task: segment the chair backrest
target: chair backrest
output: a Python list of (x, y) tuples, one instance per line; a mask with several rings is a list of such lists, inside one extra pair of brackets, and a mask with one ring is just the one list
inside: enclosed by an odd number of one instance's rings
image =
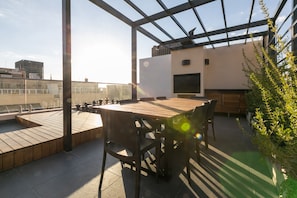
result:
[(191, 121), (192, 129), (194, 129), (194, 132), (198, 132), (202, 133), (205, 128), (207, 124), (207, 115), (208, 109), (210, 104), (209, 103), (205, 103), (205, 104), (201, 106), (197, 106), (194, 110), (191, 117)]
[(139, 149), (140, 140), (138, 128), (136, 127), (135, 123), (137, 119), (135, 117), (131, 112), (127, 112), (108, 110), (104, 110), (104, 108), (101, 112), (101, 116), (103, 124), (103, 129), (104, 139), (105, 143), (110, 142), (123, 147), (130, 150), (133, 153), (137, 152)]
[(209, 106), (207, 114), (208, 114), (208, 119), (212, 119), (214, 115), (215, 108), (217, 103), (217, 100), (215, 99), (211, 99), (210, 101), (209, 99), (209, 104), (210, 102)]
[(126, 104), (137, 103), (138, 101), (139, 100), (129, 99), (124, 99), (126, 100), (121, 100), (120, 99), (119, 104)]
[(168, 98), (165, 96), (157, 96), (156, 99), (159, 100), (166, 100)]
[(153, 97), (143, 97), (138, 100), (142, 101), (154, 101), (156, 99)]

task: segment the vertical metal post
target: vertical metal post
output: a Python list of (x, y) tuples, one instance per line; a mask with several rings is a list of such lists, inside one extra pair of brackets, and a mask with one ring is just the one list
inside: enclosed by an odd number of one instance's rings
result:
[[(293, 38), (292, 45), (292, 50), (294, 57), (297, 57), (297, 38), (295, 36), (297, 33), (297, 27), (296, 23), (297, 17), (297, 9), (293, 11), (292, 22), (293, 27), (292, 38)], [(294, 8), (297, 4), (297, 0), (295, 0), (293, 1), (293, 5), (292, 9), (294, 9)], [(297, 61), (297, 60), (295, 60), (295, 64)]]
[(71, 17), (70, 4), (70, 0), (62, 0), (62, 18), (63, 40), (63, 143), (64, 151), (71, 151), (72, 149), (72, 124), (71, 119), (72, 121), (71, 108), (72, 104), (71, 99)]
[(137, 99), (137, 29), (136, 27), (132, 27), (132, 37), (131, 41), (132, 45), (132, 77), (132, 99), (135, 100)]

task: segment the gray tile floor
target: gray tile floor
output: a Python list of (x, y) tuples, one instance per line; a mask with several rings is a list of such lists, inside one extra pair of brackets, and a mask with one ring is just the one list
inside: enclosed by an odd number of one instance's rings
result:
[[(201, 153), (201, 165), (196, 164), (194, 154), (193, 155), (191, 176), (192, 182), (191, 187), (187, 182), (182, 148), (177, 149), (171, 164), (173, 173), (170, 179), (160, 179), (157, 181), (155, 177), (151, 175), (143, 175), (141, 178), (141, 197), (166, 198), (176, 197), (177, 198), (181, 197), (185, 198), (190, 197), (277, 197), (277, 191), (271, 180), (271, 168), (269, 163), (259, 153), (251, 143), (248, 137), (242, 134), (234, 117), (215, 116), (216, 141), (213, 141), (211, 130), (209, 133), (210, 147), (206, 150), (202, 144)], [(100, 139), (82, 145), (75, 148), (70, 152), (62, 152), (46, 158), (0, 173), (0, 198), (13, 197), (36, 197), (40, 198), (53, 197), (100, 197), (104, 198), (127, 197), (134, 197), (134, 174), (130, 169), (126, 168), (122, 169), (120, 163), (115, 159), (110, 156), (107, 157), (107, 169), (104, 176), (102, 192), (98, 193), (98, 187), (100, 175), (102, 158), (103, 143)], [(241, 122), (245, 128), (248, 125), (243, 117)]]

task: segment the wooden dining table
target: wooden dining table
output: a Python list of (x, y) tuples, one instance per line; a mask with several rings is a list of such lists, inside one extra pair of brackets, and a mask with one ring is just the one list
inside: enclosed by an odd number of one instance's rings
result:
[(131, 112), (136, 114), (159, 119), (169, 119), (175, 116), (188, 112), (192, 110), (196, 107), (201, 105), (208, 100), (204, 99), (197, 99), (175, 98), (169, 98), (164, 100), (142, 101), (133, 102), (121, 105), (119, 104), (112, 104), (93, 107), (94, 108), (113, 110), (120, 111), (124, 111)]
[[(138, 101), (125, 104), (114, 104), (98, 106), (94, 107), (97, 109), (104, 109), (112, 111), (121, 111), (130, 112), (135, 114), (140, 117), (155, 119), (162, 121), (166, 126), (172, 120), (177, 117), (192, 111), (195, 107), (203, 105), (207, 100), (205, 99), (198, 99), (176, 98), (169, 98), (164, 100), (142, 101)], [(167, 164), (170, 164), (171, 157), (173, 146), (172, 140), (168, 134), (168, 130), (165, 130), (164, 134), (165, 140), (165, 155), (166, 161), (164, 169), (165, 171), (165, 175), (170, 175), (170, 166)], [(164, 126), (168, 129), (169, 127)]]

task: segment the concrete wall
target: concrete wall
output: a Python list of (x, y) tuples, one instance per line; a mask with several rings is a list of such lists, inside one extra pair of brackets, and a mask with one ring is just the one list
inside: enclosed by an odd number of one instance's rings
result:
[(156, 56), (151, 58), (141, 59), (139, 65), (139, 86), (137, 96), (138, 94), (138, 98), (143, 97), (153, 97), (162, 96), (171, 97), (172, 95), (172, 87), (171, 64), (171, 55), (164, 55), (162, 56)]
[[(204, 96), (204, 55), (204, 51), (203, 47), (198, 47), (194, 48), (188, 49), (173, 51), (171, 53), (172, 57), (172, 76), (175, 74), (183, 74), (196, 73), (200, 73), (201, 85), (201, 92), (194, 95), (199, 96)], [(182, 65), (182, 60), (190, 60), (190, 64), (188, 65)], [(176, 97), (178, 93), (172, 93), (174, 97)], [(173, 80), (171, 77), (171, 83), (173, 86)]]
[(249, 59), (255, 60), (253, 44), (248, 42), (246, 45), (241, 44), (233, 45), (229, 47), (222, 47), (214, 49), (205, 49), (205, 58), (209, 58), (209, 64), (204, 67), (205, 74), (204, 83), (205, 81), (204, 88), (207, 89), (247, 89), (247, 79), (243, 71), (243, 65), (245, 62), (243, 54), (243, 50)]
[[(225, 90), (231, 90), (248, 89), (247, 84), (248, 80), (243, 71), (243, 65), (245, 62), (243, 52), (244, 51), (247, 57), (253, 61), (256, 61), (253, 45), (251, 42), (246, 44), (240, 44), (212, 49), (206, 49), (202, 47), (173, 51), (172, 50), (171, 55), (159, 56), (143, 59), (140, 60), (139, 72), (140, 86), (138, 97), (164, 95), (171, 97), (175, 97), (178, 95), (173, 93), (173, 75), (176, 74), (201, 73), (201, 93), (195, 93), (197, 94), (189, 93), (188, 95), (205, 96), (204, 89)], [(190, 60), (190, 65), (182, 65), (182, 60)], [(209, 59), (209, 64), (205, 66), (205, 59)]]

